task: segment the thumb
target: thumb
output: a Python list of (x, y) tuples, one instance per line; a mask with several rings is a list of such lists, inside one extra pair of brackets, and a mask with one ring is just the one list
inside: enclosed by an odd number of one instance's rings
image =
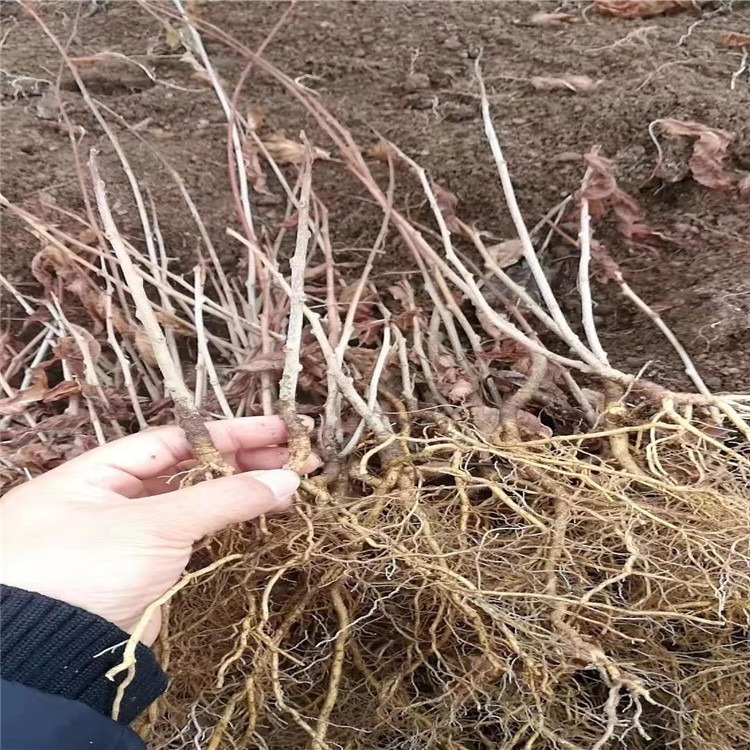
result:
[(241, 473), (208, 481), (149, 499), (149, 504), (157, 513), (160, 533), (175, 539), (192, 542), (217, 532), (233, 524), (251, 520), (263, 514), (283, 510), (291, 506), (294, 494), (300, 483), (300, 478), (295, 472), (288, 470), (268, 470)]

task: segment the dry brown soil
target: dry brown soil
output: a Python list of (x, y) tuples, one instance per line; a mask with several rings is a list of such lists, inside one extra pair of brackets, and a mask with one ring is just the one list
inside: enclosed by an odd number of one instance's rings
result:
[[(621, 263), (632, 286), (658, 310), (692, 354), (713, 389), (746, 389), (750, 348), (750, 207), (735, 194), (710, 190), (694, 182), (679, 163), (675, 183), (651, 178), (657, 155), (648, 132), (648, 124), (665, 117), (696, 121), (734, 133), (728, 166), (737, 172), (750, 171), (750, 73), (732, 74), (742, 66), (743, 50), (721, 44), (722, 31), (750, 32), (750, 4), (736, 0), (671, 15), (631, 21), (600, 16), (586, 2), (309, 2), (302, 0), (270, 46), (266, 56), (286, 72), (305, 81), (364, 144), (372, 141), (375, 130), (397, 143), (459, 197), (461, 216), (502, 239), (513, 236), (481, 125), (472, 61), (480, 50), (494, 112), (524, 213), (532, 225), (581, 182), (583, 154), (597, 144), (615, 163), (620, 184), (644, 205), (647, 221), (669, 240), (628, 244), (607, 221), (595, 229)], [(35, 2), (52, 32), (79, 58), (105, 51), (125, 54), (154, 72), (153, 82), (131, 62), (115, 59), (81, 68), (93, 96), (133, 124), (172, 161), (195, 194), (203, 215), (228, 256), (240, 251), (224, 239), (226, 224), (236, 225), (226, 170), (226, 127), (213, 93), (168, 46), (164, 28), (135, 1), (112, 0), (108, 3)], [(10, 200), (60, 222), (68, 222), (48, 204), (78, 212), (83, 210), (68, 133), (60, 124), (51, 90), (59, 69), (60, 56), (38, 25), (17, 4), (2, 2), (0, 93), (2, 97), (2, 193)], [(632, 371), (649, 363), (650, 376), (680, 380), (679, 361), (651, 326), (608, 286), (595, 288), (603, 341), (617, 365)], [(342, 258), (361, 256), (378, 231), (377, 211), (342, 176), (342, 167), (335, 162), (318, 167), (318, 189), (332, 210), (335, 246)], [(188, 268), (199, 240), (186, 217), (174, 189), (150, 153), (119, 127), (139, 178), (158, 198), (161, 227), (171, 253)], [(196, 12), (255, 49), (287, 8), (287, 2), (196, 2)], [(317, 137), (308, 117), (275, 83), (254, 75), (245, 90), (241, 106), (260, 105), (267, 115), (269, 128), (296, 137), (302, 127)], [(2, 226), (2, 271), (26, 289), (33, 289), (28, 264), (40, 244), (7, 215)], [(62, 94), (69, 117), (85, 129), (82, 147), (100, 146), (110, 180), (116, 180), (110, 148), (68, 76), (63, 74)], [(575, 252), (557, 235), (548, 248), (547, 266), (573, 311)], [(603, 82), (592, 94), (536, 91), (529, 83), (531, 76), (586, 75)], [(242, 62), (222, 45), (210, 40), (207, 47), (226, 82), (235, 84)], [(533, 12), (560, 8), (584, 17), (582, 23), (553, 27), (529, 25)], [(375, 279), (380, 283), (400, 269), (401, 248), (393, 244)], [(119, 219), (137, 240), (137, 225), (124, 203)], [(415, 212), (425, 212), (417, 187), (403, 195)], [(257, 207), (262, 222), (278, 221), (275, 207)]]

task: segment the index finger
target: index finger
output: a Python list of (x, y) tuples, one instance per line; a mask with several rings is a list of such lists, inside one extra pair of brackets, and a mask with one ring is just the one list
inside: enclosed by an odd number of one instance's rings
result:
[[(49, 472), (47, 476), (57, 476), (73, 472), (87, 481), (127, 495), (134, 483), (158, 476), (181, 462), (193, 457), (192, 449), (183, 431), (178, 426), (167, 426), (130, 435), (94, 449)], [(205, 423), (218, 452), (225, 455), (244, 450), (283, 444), (287, 442), (287, 427), (280, 417), (244, 417)]]

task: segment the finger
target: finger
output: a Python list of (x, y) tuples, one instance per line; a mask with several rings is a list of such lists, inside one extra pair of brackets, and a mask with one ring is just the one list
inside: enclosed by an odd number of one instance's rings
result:
[[(266, 469), (276, 469), (284, 467), (289, 461), (290, 454), (287, 447), (274, 447), (272, 448), (264, 448), (245, 452), (241, 451), (237, 453), (234, 464), (238, 470), (243, 471)], [(299, 471), (300, 474), (308, 474), (317, 470), (322, 464), (321, 458), (312, 452)]]
[(282, 468), (288, 460), (289, 454), (288, 448), (284, 446), (276, 446), (245, 451), (238, 451), (234, 458), (234, 464), (239, 471), (267, 470), (278, 469)]
[(286, 470), (273, 470), (238, 474), (209, 481), (154, 498), (143, 499), (142, 503), (149, 503), (147, 514), (151, 521), (157, 524), (160, 535), (180, 544), (192, 543), (205, 536), (213, 534), (231, 525), (251, 520), (261, 515), (286, 509), (290, 506), (300, 482), (299, 476), (294, 472)]
[[(232, 467), (241, 472), (264, 470), (271, 470), (283, 468), (289, 462), (289, 450), (285, 447), (271, 447), (238, 452), (235, 456), (226, 456), (227, 461)], [(191, 460), (182, 462), (176, 466), (169, 469), (164, 475), (147, 479), (142, 482), (138, 497), (143, 497), (156, 495), (174, 491), (179, 488), (180, 479), (186, 472), (195, 467), (197, 461)], [(308, 458), (299, 471), (303, 475), (312, 473), (322, 466), (322, 459), (313, 453)]]
[[(143, 480), (162, 475), (180, 462), (192, 458), (192, 450), (182, 430), (174, 425), (143, 432), (123, 438), (90, 451), (49, 472), (54, 477), (73, 474), (86, 480), (90, 484), (104, 487), (126, 495), (139, 492)], [(285, 443), (287, 439), (286, 424), (279, 417), (246, 417), (206, 423), (217, 450), (225, 455)]]

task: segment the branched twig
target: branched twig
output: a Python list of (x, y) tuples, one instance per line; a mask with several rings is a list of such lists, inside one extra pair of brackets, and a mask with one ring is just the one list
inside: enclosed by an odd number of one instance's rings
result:
[[(304, 304), (303, 308), (304, 314), (311, 326), (311, 330), (321, 349), (328, 371), (334, 375), (338, 387), (347, 399), (373, 432), (378, 440), (383, 441), (387, 440), (393, 436), (392, 426), (379, 414), (374, 412), (355, 388), (351, 377), (347, 376), (338, 362), (336, 352), (329, 341), (319, 315)], [(289, 284), (279, 272), (269, 262), (262, 254), (258, 253), (257, 257), (266, 267), (278, 285), (291, 297), (292, 290)], [(253, 249), (246, 239), (231, 228), (227, 228), (227, 233), (252, 250)]]
[(96, 150), (92, 148), (89, 163), (97, 205), (104, 227), (105, 235), (117, 257), (136, 309), (136, 315), (143, 325), (151, 345), (153, 354), (161, 371), (167, 391), (174, 402), (178, 421), (192, 447), (199, 465), (185, 475), (181, 483), (189, 484), (213, 477), (230, 475), (233, 471), (212, 443), (210, 435), (200, 415), (195, 408), (193, 400), (170, 355), (164, 335), (144, 288), (143, 280), (136, 270), (115, 223), (109, 206), (104, 183), (99, 173), (96, 161)]
[(288, 427), (289, 467), (299, 472), (309, 457), (311, 448), (308, 430), (299, 418), (296, 407), (296, 396), (298, 377), (302, 369), (300, 355), (305, 303), (304, 283), (310, 233), (309, 222), (312, 169), (312, 160), (309, 153), (302, 166), (296, 245), (294, 254), (290, 261), (290, 279), (289, 290), (290, 308), (286, 342), (284, 349), (285, 355), (284, 369), (279, 384), (278, 412)]

